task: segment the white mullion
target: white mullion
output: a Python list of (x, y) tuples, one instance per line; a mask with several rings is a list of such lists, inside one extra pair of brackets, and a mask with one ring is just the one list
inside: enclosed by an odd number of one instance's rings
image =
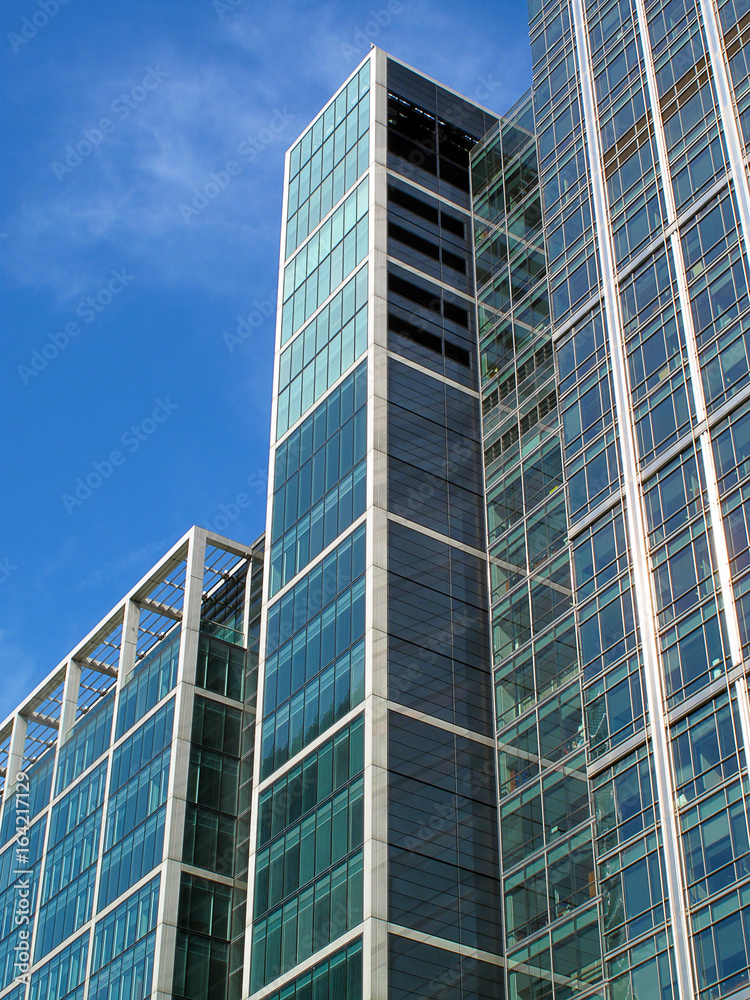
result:
[(636, 612), (640, 628), (648, 709), (648, 720), (662, 827), (665, 867), (679, 997), (690, 1000), (696, 995), (687, 916), (685, 884), (677, 824), (673, 806), (675, 800), (663, 680), (655, 624), (650, 565), (634, 430), (614, 257), (611, 242), (611, 225), (603, 176), (598, 118), (594, 96), (586, 17), (582, 0), (572, 0), (574, 31), (583, 110), (583, 122), (588, 148), (591, 186), (594, 205), (595, 226), (602, 274), (605, 322), (609, 345), (626, 503), (626, 516), (634, 587), (637, 599)]

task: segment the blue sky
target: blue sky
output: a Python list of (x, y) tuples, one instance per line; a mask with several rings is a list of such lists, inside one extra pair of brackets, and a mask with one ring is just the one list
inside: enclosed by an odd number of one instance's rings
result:
[[(284, 152), (374, 43), (430, 75), (501, 113), (531, 84), (526, 4), (501, 0), (392, 0), (387, 25), (388, 0), (260, 4), (251, 0), (13, 0), (2, 8), (0, 40), (6, 99), (0, 112), (4, 149), (0, 205), (0, 292), (4, 331), (2, 540), (0, 544), (0, 719), (59, 662), (190, 525), (219, 526), (231, 537), (252, 542), (263, 530), (271, 397), (273, 320), (265, 318), (241, 344), (228, 344), (240, 318), (275, 305)], [(205, 208), (195, 213), (184, 209), (244, 144), (254, 155)], [(102, 483), (87, 496), (77, 483), (96, 471)], [(253, 497), (242, 512), (232, 505), (241, 492)]]

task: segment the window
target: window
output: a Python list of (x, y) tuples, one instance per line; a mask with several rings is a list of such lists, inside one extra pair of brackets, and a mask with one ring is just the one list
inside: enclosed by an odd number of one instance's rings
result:
[(59, 751), (56, 787), (55, 792), (59, 794), (109, 747), (111, 735), (114, 697), (113, 690), (97, 706), (95, 710), (84, 717), (75, 725), (68, 739)]
[(288, 258), (369, 166), (369, 126), (370, 106), (369, 61), (328, 106), (290, 152), (286, 254)]
[(230, 942), (232, 935), (232, 888), (192, 875), (183, 872), (180, 893), (177, 938), (175, 953), (174, 996), (188, 1000), (211, 1000), (219, 995), (230, 1000), (238, 1000), (237, 996), (229, 990), (231, 965)]
[(367, 367), (364, 361), (278, 446), (275, 457), (274, 495), (271, 534), (271, 596), (287, 583), (364, 512), (366, 476), (366, 420)]
[(166, 643), (162, 643), (136, 666), (133, 677), (123, 686), (118, 711), (116, 738), (121, 736), (173, 689), (176, 682), (180, 643), (180, 632), (177, 628), (176, 634), (170, 637)]
[(196, 686), (209, 691), (237, 701), (242, 701), (244, 676), (246, 668), (246, 652), (242, 647), (222, 641), (216, 637), (200, 634), (196, 673)]
[(281, 437), (367, 349), (367, 297), (368, 271), (366, 263), (303, 330), (282, 353), (280, 357), (276, 436)]
[(340, 1000), (362, 1000), (362, 942), (359, 938), (346, 948), (334, 953), (330, 958), (313, 966), (311, 970), (291, 981), (281, 990), (268, 995), (266, 1000), (307, 1000), (311, 997), (340, 998)]
[(116, 749), (113, 757), (112, 773), (98, 905), (101, 910), (155, 867), (162, 859), (166, 796), (168, 783), (174, 703), (171, 699)]
[(258, 847), (262, 847), (305, 816), (320, 803), (338, 791), (364, 770), (364, 722), (360, 715), (297, 765), (261, 793), (259, 798)]
[(286, 343), (328, 297), (354, 270), (368, 253), (368, 181), (366, 177), (285, 266), (282, 315), (282, 343)]
[(31, 1000), (82, 1000), (85, 982), (89, 940), (89, 933), (87, 932), (69, 945), (43, 966), (35, 971), (32, 977), (29, 994)]
[(251, 969), (251, 991), (257, 990), (361, 922), (362, 918), (362, 863), (362, 852), (358, 851), (276, 910), (254, 924), (253, 931), (253, 947)]

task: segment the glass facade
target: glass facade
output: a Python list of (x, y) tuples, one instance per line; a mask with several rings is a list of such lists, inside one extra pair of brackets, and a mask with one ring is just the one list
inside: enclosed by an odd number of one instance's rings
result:
[[(41, 690), (14, 715), (2, 808), (0, 858), (0, 993), (16, 1000), (143, 1000), (158, 993), (193, 1000), (241, 997), (261, 588), (263, 576), (263, 543), (243, 548), (194, 528), (64, 663)], [(229, 912), (219, 932), (205, 927), (206, 911), (221, 900)], [(192, 906), (166, 887), (183, 882), (197, 885)], [(217, 962), (213, 938), (221, 938), (222, 960)], [(186, 940), (190, 955), (187, 982), (183, 958)], [(171, 922), (177, 937), (165, 938), (165, 926)]]
[(279, 446), (275, 455), (273, 514), (271, 525), (271, 595), (277, 593), (364, 513), (366, 502), (366, 433), (367, 365), (366, 360), (349, 374)]
[[(413, 946), (412, 931), (426, 936), (448, 963), (456, 947), (468, 956), (476, 948), (489, 952), (485, 979), (494, 989), (500, 980), (500, 920), (491, 902), (498, 890), (497, 813), (492, 728), (481, 432), (472, 266), (469, 152), (496, 118), (374, 50), (290, 151), (286, 171), (268, 519), (270, 560), (265, 593), (259, 691), (262, 708), (257, 747), (250, 995), (367, 997)], [(468, 957), (458, 983), (473, 981)], [(373, 129), (387, 138), (383, 149), (371, 140)], [(384, 935), (373, 963), (373, 934)]]
[(290, 152), (289, 164), (286, 239), (286, 253), (287, 259), (339, 201), (343, 195), (366, 170), (369, 164), (370, 106), (370, 64), (368, 60), (306, 131)]
[(750, 995), (750, 701), (744, 658), (750, 649), (750, 187), (748, 180), (750, 8), (737, 0), (529, 0), (532, 89), (500, 119), (374, 48), (290, 149), (285, 169), (266, 539), (247, 547), (194, 528), (4, 725), (0, 820), (0, 999), (364, 1000), (454, 996), (466, 1000), (717, 1000)]
[[(743, 428), (748, 370), (745, 342), (750, 194), (744, 160), (745, 8), (698, 3), (533, 0), (529, 5), (533, 77), (531, 92), (473, 152), (472, 166), (497, 721), (501, 854), (508, 996), (515, 998), (577, 995), (678, 998), (740, 996), (750, 979), (744, 928), (748, 807), (743, 781), (750, 718), (745, 674)], [(523, 468), (541, 445), (545, 488), (530, 503)], [(547, 628), (558, 642), (538, 643)]]
[[(544, 178), (544, 136), (535, 132), (535, 95), (523, 98), (472, 154), (482, 404), (490, 575), (499, 805), (501, 899), (504, 913), (508, 996), (552, 996), (551, 983), (573, 977), (581, 994), (602, 982), (602, 965), (594, 854), (593, 807), (586, 774), (585, 671), (581, 646), (587, 645), (591, 679), (601, 674), (600, 604), (594, 595), (588, 605), (593, 629), (576, 624), (573, 596), (574, 553), (569, 543), (570, 513), (589, 510), (588, 475), (593, 477), (591, 452), (607, 463), (609, 398), (596, 381), (600, 329), (594, 321), (578, 331), (587, 382), (557, 379), (551, 311), (558, 258), (566, 244), (579, 250), (574, 232), (583, 216), (580, 197), (558, 232), (544, 233), (543, 202), (559, 197), (559, 185)], [(611, 524), (592, 535), (575, 553), (587, 570), (595, 560), (610, 603), (621, 591), (616, 582), (619, 533)], [(595, 718), (611, 685), (600, 682), (589, 712)], [(616, 663), (629, 649), (624, 634), (606, 662)], [(608, 626), (605, 645), (615, 641), (616, 625)], [(567, 508), (564, 471), (568, 462), (570, 496)], [(559, 89), (559, 73), (549, 88)]]
[[(381, 244), (386, 255), (387, 359), (380, 388), (386, 411), (387, 522), (379, 529), (387, 539), (387, 601), (381, 621), (387, 632), (387, 851), (382, 862), (387, 869), (387, 954), (380, 955), (390, 997), (452, 995), (482, 998), (499, 995), (502, 976), (495, 758), (492, 748), (489, 601), (486, 556), (481, 420), (471, 238), (469, 152), (496, 119), (491, 114), (387, 58), (387, 227)], [(367, 998), (378, 988), (373, 982), (365, 984)]]
[(252, 935), (249, 987), (251, 995), (284, 976), (283, 996), (310, 996), (333, 983), (342, 985), (342, 996), (361, 997), (361, 950), (351, 947), (316, 965), (314, 954), (360, 926), (363, 918), (363, 716), (355, 714), (365, 699), (366, 539), (367, 482), (370, 285), (371, 120), (374, 109), (370, 60), (365, 61), (288, 153), (285, 227), (282, 239), (285, 259), (280, 276), (274, 431), (270, 459), (272, 498), (269, 508), (269, 567), (263, 613), (263, 644), (259, 682), (261, 712), (257, 746), (254, 837), (251, 847), (252, 912), (248, 914), (248, 933)]

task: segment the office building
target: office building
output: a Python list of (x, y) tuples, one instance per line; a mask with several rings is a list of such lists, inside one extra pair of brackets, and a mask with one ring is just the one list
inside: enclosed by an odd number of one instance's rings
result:
[[(374, 49), (287, 154), (263, 601), (259, 607), (263, 543), (248, 549), (195, 528), (165, 560), (6, 723), (5, 833), (11, 839), (21, 791), (12, 787), (19, 760), (45, 776), (34, 814), (34, 921), (29, 992), (81, 996), (247, 997), (413, 995), (428, 988), (494, 997), (502, 984), (497, 821), (480, 413), (473, 280), (469, 151), (497, 118)], [(245, 672), (244, 689), (219, 690), (193, 679), (204, 663), (222, 662), (213, 645)], [(47, 901), (57, 859), (74, 872), (81, 840), (88, 883), (63, 887), (53, 920)], [(62, 847), (41, 835), (75, 796), (83, 831), (73, 824)], [(231, 617), (236, 634), (215, 636), (197, 591)], [(73, 710), (80, 671), (93, 671), (101, 701)], [(25, 997), (26, 985), (12, 982), (13, 938), (7, 926), (5, 987), (15, 1000)], [(44, 747), (19, 748), (42, 720), (50, 724)], [(97, 742), (67, 766), (68, 746), (89, 745), (95, 730)], [(200, 588), (200, 548), (226, 553), (207, 562)], [(204, 715), (226, 709), (232, 722), (204, 722)], [(2, 857), (10, 865), (19, 841), (10, 839)], [(148, 638), (133, 640), (135, 615)], [(190, 644), (172, 639), (189, 627)], [(145, 774), (130, 759), (138, 750)]]
[[(708, 1000), (750, 997), (750, 819), (747, 784), (750, 707), (744, 661), (750, 642), (750, 353), (750, 191), (747, 173), (750, 12), (738, 2), (532, 0), (530, 7), (532, 89), (502, 119), (374, 48), (295, 143), (286, 158), (265, 541), (246, 547), (194, 529), (6, 723), (0, 734), (5, 763), (0, 860), (6, 902), (20, 889), (13, 824), (27, 793), (33, 813), (26, 859), (36, 894), (29, 898), (31, 986), (12, 981), (16, 930), (5, 916), (0, 1000), (124, 995), (236, 1000), (404, 1000), (408, 997), (529, 1000)], [(29, 791), (13, 783), (18, 772), (30, 772)]]
[(3, 795), (0, 819), (0, 987), (5, 998), (135, 1000), (151, 996), (239, 996), (243, 969), (249, 823), (264, 540), (247, 547), (194, 527), (8, 718), (0, 731)]
[(744, 657), (748, 649), (746, 486), (750, 385), (747, 348), (749, 195), (746, 168), (748, 11), (736, 3), (589, 3), (530, 3), (533, 84), (529, 97), (475, 150), (473, 165), (497, 719), (501, 849), (508, 995), (513, 998), (580, 996), (712, 998), (746, 995), (750, 984), (748, 822), (745, 769), (750, 717)]
[(436, 988), (478, 997), (497, 997), (502, 980), (497, 828), (479, 393), (473, 287), (469, 151), (497, 118), (374, 49), (287, 154), (271, 443), (266, 576), (261, 634), (264, 655), (259, 674), (259, 747), (252, 813), (251, 862), (257, 874), (248, 901), (253, 941), (247, 992), (254, 998), (329, 996), (414, 996)]
[(577, 647), (564, 469), (539, 178), (533, 103), (529, 94), (483, 140), (472, 155), (483, 423), (491, 592), (502, 882), (500, 906), (503, 911), (509, 997), (524, 998), (550, 997), (571, 989), (586, 995), (588, 987), (602, 987), (599, 893), (595, 873), (593, 806), (587, 772), (587, 735), (582, 706), (583, 675)]

